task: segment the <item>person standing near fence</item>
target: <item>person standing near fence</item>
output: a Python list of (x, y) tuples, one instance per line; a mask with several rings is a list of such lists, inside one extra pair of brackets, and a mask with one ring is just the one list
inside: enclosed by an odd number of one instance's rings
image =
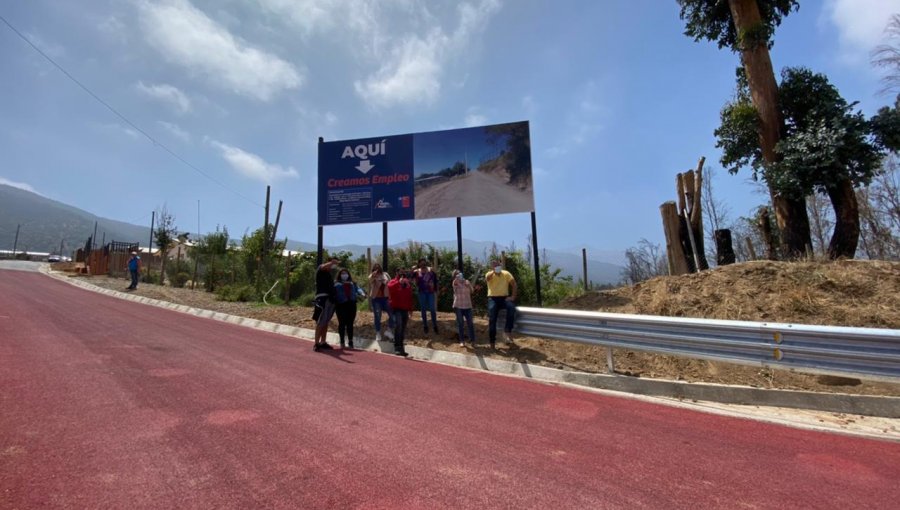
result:
[(142, 268), (141, 260), (136, 251), (131, 251), (131, 257), (127, 263), (127, 268), (130, 274), (131, 279), (131, 283), (127, 290), (136, 290), (138, 285), (139, 276)]
[(404, 345), (405, 335), (407, 324), (409, 319), (409, 315), (413, 308), (412, 287), (406, 272), (402, 270), (398, 270), (396, 276), (387, 284), (387, 291), (389, 303), (394, 315), (394, 346), (395, 354), (402, 356), (407, 356)]
[(463, 323), (465, 321), (468, 327), (468, 338), (474, 348), (475, 342), (471, 294), (473, 289), (471, 282), (465, 279), (463, 274), (458, 270), (454, 270), (452, 283), (453, 291), (453, 306), (456, 316), (460, 346), (465, 346)]
[(324, 350), (332, 349), (326, 341), (328, 326), (334, 313), (335, 301), (335, 287), (331, 272), (334, 267), (338, 265), (339, 261), (336, 257), (332, 257), (329, 261), (325, 262), (318, 267), (316, 274), (316, 283), (315, 310), (313, 314), (313, 319), (316, 323), (314, 351)]
[(507, 344), (512, 345), (512, 330), (514, 323), (516, 309), (515, 302), (517, 295), (517, 284), (512, 274), (502, 268), (502, 263), (498, 258), (491, 261), (492, 270), (485, 275), (487, 286), (489, 325), (489, 339), (491, 348), (495, 348), (498, 315), (501, 308), (506, 309), (506, 316), (504, 334)]
[(438, 289), (437, 274), (428, 266), (426, 258), (420, 258), (417, 266), (414, 270), (414, 274), (416, 278), (416, 285), (424, 329), (424, 333), (428, 335), (429, 329), (426, 313), (430, 312), (434, 332), (438, 334), (438, 327), (436, 319), (436, 296)]
[(354, 282), (348, 269), (343, 268), (338, 271), (338, 276), (334, 284), (335, 290), (335, 311), (338, 321), (338, 330), (341, 348), (345, 348), (345, 334), (348, 341), (347, 345), (350, 349), (354, 349), (354, 324), (357, 313), (357, 298), (365, 298), (365, 293)]
[(385, 330), (384, 334), (389, 340), (394, 338), (392, 331), (394, 327), (393, 313), (388, 303), (387, 292), (387, 285), (391, 278), (389, 274), (383, 271), (381, 265), (376, 263), (372, 266), (372, 270), (369, 276), (369, 292), (370, 306), (374, 315), (375, 340), (380, 342), (382, 340), (381, 325), (382, 312), (386, 312), (388, 319), (388, 329)]

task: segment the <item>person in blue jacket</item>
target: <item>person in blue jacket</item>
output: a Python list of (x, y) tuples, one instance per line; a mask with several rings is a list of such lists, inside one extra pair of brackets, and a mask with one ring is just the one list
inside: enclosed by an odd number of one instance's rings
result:
[(346, 345), (350, 349), (354, 348), (353, 338), (354, 334), (353, 329), (357, 311), (357, 300), (366, 298), (363, 290), (359, 288), (353, 280), (351, 275), (348, 269), (342, 268), (338, 272), (337, 278), (335, 282), (336, 300), (335, 311), (338, 321), (338, 329), (341, 349), (345, 347), (345, 335), (348, 342)]

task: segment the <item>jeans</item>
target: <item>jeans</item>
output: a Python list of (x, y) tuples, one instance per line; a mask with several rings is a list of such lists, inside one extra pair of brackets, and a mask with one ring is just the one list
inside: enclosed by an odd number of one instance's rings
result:
[(130, 270), (131, 282), (131, 284), (129, 288), (134, 289), (136, 289), (138, 284), (139, 276), (139, 271), (137, 270)]
[(504, 331), (508, 333), (512, 332), (515, 316), (516, 307), (514, 302), (506, 300), (506, 296), (502, 297), (488, 297), (488, 304), (489, 326), (489, 335), (490, 343), (494, 345), (496, 338), (496, 330), (498, 315), (501, 307), (505, 308), (506, 315)]
[(404, 352), (404, 344), (406, 328), (409, 317), (409, 312), (406, 310), (393, 310), (395, 328), (394, 329), (394, 346), (396, 352)]
[(433, 326), (435, 331), (437, 331), (436, 312), (436, 297), (434, 293), (423, 293), (418, 294), (419, 301), (423, 324), (427, 332), (428, 327), (426, 311), (430, 311)]
[(374, 316), (374, 328), (376, 332), (381, 332), (381, 320), (382, 312), (386, 312), (388, 319), (388, 328), (393, 329), (394, 327), (394, 322), (393, 313), (389, 305), (387, 297), (370, 298), (370, 302)]
[(462, 308), (455, 308), (459, 339), (462, 344), (464, 340), (463, 321), (465, 321), (468, 327), (468, 337), (470, 342), (474, 344), (475, 341), (472, 308), (460, 309)]

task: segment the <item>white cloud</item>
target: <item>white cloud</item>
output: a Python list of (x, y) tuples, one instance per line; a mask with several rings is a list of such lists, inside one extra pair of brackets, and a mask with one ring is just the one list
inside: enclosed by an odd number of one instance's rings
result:
[(232, 167), (244, 176), (261, 181), (265, 183), (271, 183), (280, 179), (289, 177), (296, 178), (299, 176), (298, 172), (292, 167), (285, 168), (277, 164), (268, 163), (258, 155), (245, 151), (239, 148), (228, 145), (215, 140), (207, 139), (211, 145), (220, 150), (222, 156)]
[(471, 127), (485, 125), (488, 123), (488, 118), (484, 114), (478, 113), (476, 109), (470, 108), (466, 116), (465, 115), (464, 123), (466, 127)]
[(900, 13), (900, 0), (829, 0), (822, 12), (837, 29), (841, 50), (841, 57), (849, 62), (858, 63), (868, 63), (871, 51), (883, 41), (884, 31), (892, 15)]
[(182, 114), (191, 111), (192, 107), (191, 101), (186, 94), (174, 86), (166, 84), (146, 85), (142, 82), (138, 82), (135, 86), (138, 91), (150, 97), (169, 104), (174, 107), (177, 113)]
[(446, 40), (441, 33), (435, 32), (427, 41), (414, 37), (408, 39), (392, 50), (391, 55), (373, 77), (365, 80), (357, 80), (354, 85), (356, 91), (362, 98), (376, 106), (390, 106), (394, 104), (431, 103), (437, 98), (441, 87), (440, 79), (441, 67), (439, 60), (441, 49)]
[(159, 2), (141, 1), (140, 6), (142, 27), (148, 43), (158, 50), (171, 62), (195, 73), (202, 75), (211, 82), (241, 95), (263, 101), (268, 101), (281, 92), (299, 87), (303, 80), (301, 73), (290, 63), (272, 54), (252, 46), (245, 41), (233, 35), (223, 26), (217, 23), (186, 0), (167, 0)]
[[(373, 37), (371, 46), (377, 56), (379, 46), (388, 45), (390, 58), (382, 59), (382, 64), (374, 74), (354, 83), (355, 90), (366, 102), (375, 107), (387, 107), (399, 104), (429, 104), (434, 102), (440, 94), (444, 71), (452, 60), (465, 54), (472, 42), (478, 39), (492, 17), (500, 8), (500, 0), (483, 0), (477, 4), (462, 3), (457, 10), (459, 21), (455, 31), (448, 35), (434, 20), (430, 20), (430, 26), (386, 42), (378, 36)], [(428, 9), (419, 13), (420, 17), (429, 17)], [(424, 38), (415, 33), (427, 33)]]
[(0, 177), (0, 185), (5, 185), (17, 188), (34, 193), (39, 194), (33, 187), (28, 184), (9, 180), (3, 177)]
[(602, 92), (599, 86), (594, 81), (589, 81), (582, 86), (573, 99), (573, 106), (567, 114), (565, 121), (565, 130), (564, 137), (546, 151), (549, 156), (555, 157), (564, 155), (598, 135), (603, 129), (603, 120), (607, 114), (601, 102)]
[(188, 144), (191, 140), (191, 135), (176, 124), (171, 123), (163, 121), (157, 121), (158, 124), (164, 128), (170, 133), (177, 138)]

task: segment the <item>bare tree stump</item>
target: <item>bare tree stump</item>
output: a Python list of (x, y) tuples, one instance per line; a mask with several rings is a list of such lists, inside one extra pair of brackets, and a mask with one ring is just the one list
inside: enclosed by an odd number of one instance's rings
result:
[(668, 267), (670, 275), (677, 275), (686, 274), (690, 272), (687, 260), (682, 244), (682, 239), (680, 232), (684, 220), (679, 216), (675, 202), (670, 201), (662, 204), (660, 208), (666, 242), (666, 248)]
[(735, 253), (733, 249), (731, 231), (728, 229), (718, 229), (714, 233), (717, 255), (717, 264), (720, 266), (732, 264), (736, 261)]

